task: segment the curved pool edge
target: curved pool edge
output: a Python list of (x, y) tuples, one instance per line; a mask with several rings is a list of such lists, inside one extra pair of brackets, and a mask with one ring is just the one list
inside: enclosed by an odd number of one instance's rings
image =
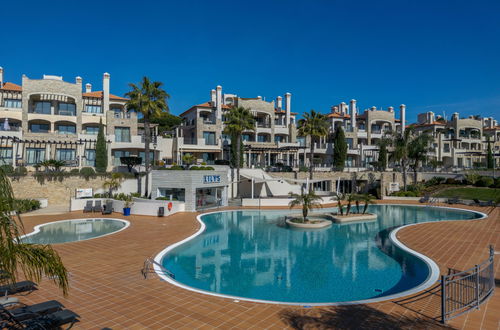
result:
[(118, 221), (125, 223), (124, 227), (116, 231), (95, 237), (74, 241), (59, 243), (47, 243), (53, 245), (73, 243), (81, 242), (90, 240), (100, 238), (118, 233), (126, 229), (130, 226), (130, 222), (128, 220), (116, 218), (77, 218), (79, 219), (74, 219), (58, 220), (40, 224), (33, 227), (33, 231), (27, 234), (18, 237), (20, 240), (27, 237), (32, 236), (40, 232), (40, 228), (50, 224), (66, 222), (82, 220), (97, 219), (113, 220)]
[[(168, 252), (184, 243), (189, 241), (203, 233), (206, 229), (206, 225), (201, 219), (202, 216), (216, 213), (240, 211), (243, 210), (260, 210), (258, 209), (238, 209), (215, 211), (203, 213), (196, 216), (196, 220), (200, 223), (200, 227), (197, 232), (182, 240), (168, 246), (157, 254), (154, 258), (154, 269), (157, 275), (163, 280), (178, 287), (194, 292), (221, 298), (232, 299), (236, 302), (243, 301), (248, 302), (294, 306), (335, 306), (364, 304), (381, 302), (400, 298), (417, 293), (429, 288), (439, 279), (440, 273), (439, 267), (435, 261), (425, 255), (410, 248), (397, 239), (397, 233), (401, 230), (408, 227), (423, 224), (443, 222), (464, 221), (472, 221), (483, 220), (489, 216), (485, 213), (473, 210), (443, 206), (431, 206), (437, 208), (449, 209), (476, 213), (482, 217), (471, 219), (428, 221), (406, 225), (395, 228), (390, 232), (389, 239), (399, 248), (423, 261), (429, 268), (429, 274), (426, 280), (416, 287), (390, 295), (374, 298), (362, 300), (339, 302), (310, 303), (308, 302), (290, 302), (255, 299), (237, 296), (222, 294), (195, 288), (182, 283), (165, 274), (161, 267), (163, 258)], [(428, 207), (427, 205), (409, 204), (394, 204), (377, 204), (381, 205), (412, 206), (421, 207)]]

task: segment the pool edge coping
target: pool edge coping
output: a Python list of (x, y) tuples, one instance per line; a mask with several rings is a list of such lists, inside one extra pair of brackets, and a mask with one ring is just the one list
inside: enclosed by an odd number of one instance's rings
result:
[[(197, 215), (196, 219), (201, 225), (198, 231), (186, 238), (178, 242), (171, 244), (159, 252), (154, 258), (154, 269), (157, 275), (163, 280), (178, 287), (194, 292), (226, 299), (231, 299), (235, 302), (241, 301), (267, 304), (310, 307), (352, 305), (382, 302), (390, 300), (405, 297), (420, 292), (429, 288), (439, 279), (440, 273), (439, 267), (435, 261), (425, 255), (410, 248), (400, 241), (397, 237), (397, 233), (404, 228), (429, 223), (460, 221), (474, 221), (486, 219), (489, 216), (485, 213), (478, 211), (446, 206), (431, 206), (434, 208), (439, 208), (463, 211), (479, 214), (482, 217), (471, 219), (454, 219), (435, 221), (426, 221), (418, 223), (409, 224), (395, 228), (390, 232), (389, 237), (391, 241), (399, 248), (422, 260), (429, 268), (429, 275), (421, 284), (413, 288), (391, 295), (375, 298), (360, 300), (341, 302), (309, 303), (305, 302), (289, 302), (255, 299), (217, 293), (195, 288), (182, 283), (165, 274), (160, 265), (163, 258), (168, 252), (200, 235), (205, 231), (206, 227), (205, 223), (201, 219), (202, 216), (216, 213), (240, 211), (245, 210), (256, 210), (260, 211), (260, 209), (240, 209), (224, 210), (208, 212)], [(394, 204), (377, 204), (381, 205), (410, 206), (421, 207), (428, 207), (428, 205), (410, 204)]]
[(33, 244), (44, 244), (55, 245), (81, 242), (90, 240), (100, 238), (118, 233), (128, 228), (132, 224), (128, 220), (116, 218), (77, 218), (79, 219), (74, 219), (58, 220), (40, 224), (33, 227), (33, 231), (27, 234), (18, 237), (20, 240), (27, 237), (32, 236), (40, 232), (40, 228), (50, 224), (63, 222), (67, 222), (81, 220), (97, 219), (112, 220), (119, 221), (125, 223), (124, 227), (116, 231), (102, 235), (90, 238), (80, 240), (76, 241), (72, 241), (59, 243), (30, 243)]

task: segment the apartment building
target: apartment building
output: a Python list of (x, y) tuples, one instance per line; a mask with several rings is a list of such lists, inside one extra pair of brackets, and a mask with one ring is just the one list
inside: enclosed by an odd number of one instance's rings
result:
[(210, 101), (193, 106), (181, 114), (183, 121), (182, 125), (178, 127), (174, 144), (174, 158), (178, 163), (182, 163), (182, 156), (188, 153), (195, 155), (199, 162), (205, 162), (212, 165), (216, 160), (229, 160), (231, 139), (224, 132), (226, 116), (230, 108), (234, 106), (240, 106), (249, 109), (256, 119), (255, 130), (250, 130), (243, 132), (242, 138), (244, 146), (244, 164), (248, 167), (261, 167), (270, 166), (280, 163), (292, 166), (298, 164), (299, 152), (303, 147), (297, 139), (296, 118), (297, 113), (291, 112), (291, 94), (286, 92), (283, 105), (283, 96), (278, 96), (276, 100), (266, 101), (260, 96), (253, 98), (243, 98), (233, 94), (223, 94), (221, 85), (210, 92)]
[[(0, 68), (0, 163), (15, 166), (27, 166), (30, 170), (37, 164), (45, 160), (54, 159), (65, 162), (66, 167), (77, 168), (95, 165), (95, 146), (100, 121), (105, 127), (108, 156), (108, 170), (120, 165), (120, 157), (134, 155), (144, 157), (144, 148), (143, 137), (138, 134), (138, 119), (136, 113), (125, 108), (127, 99), (110, 93), (110, 74), (104, 72), (102, 82), (102, 90), (93, 92), (91, 83), (86, 84), (83, 90), (83, 79), (77, 76), (73, 82), (64, 81), (61, 76), (43, 75), (42, 79), (32, 79), (23, 74), (21, 86), (4, 80), (5, 74), (3, 68)], [(162, 151), (171, 149), (171, 142), (160, 138), (152, 145), (151, 158), (158, 159), (169, 156)]]

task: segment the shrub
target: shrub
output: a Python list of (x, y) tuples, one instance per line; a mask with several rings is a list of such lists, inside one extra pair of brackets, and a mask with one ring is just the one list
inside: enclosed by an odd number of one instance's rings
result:
[(12, 165), (6, 165), (8, 164), (4, 165), (0, 166), (0, 167), (4, 172), (6, 174), (12, 174), (14, 171), (14, 169)]
[(13, 174), (15, 175), (22, 176), (26, 175), (28, 171), (27, 170), (25, 166), (20, 166), (15, 168)]
[(490, 177), (484, 176), (483, 176), (476, 181), (475, 186), (480, 187), (488, 187), (494, 185), (494, 179)]
[(457, 180), (453, 178), (447, 178), (444, 183), (447, 184), (460, 184), (463, 183), (459, 180)]
[(206, 166), (208, 164), (205, 162), (201, 162), (202, 167), (203, 166)]
[(138, 192), (135, 192), (130, 194), (131, 197), (140, 198), (141, 196), (142, 195)]
[(79, 174), (80, 173), (79, 169), (75, 168), (76, 169), (72, 169), (70, 170), (70, 174), (74, 175), (75, 174)]
[(169, 198), (167, 197), (157, 197), (156, 200), (169, 200)]
[(494, 179), (493, 189), (494, 188), (500, 188), (500, 177), (498, 177)]
[(40, 201), (32, 199), (19, 199), (15, 201), (18, 212), (23, 213), (32, 211), (40, 208), (42, 206), (41, 205)]
[(192, 166), (188, 169), (191, 170), (199, 170), (203, 167), (193, 166)]
[(299, 169), (300, 172), (307, 172), (309, 171), (308, 167), (304, 166), (300, 166)]
[(184, 170), (184, 167), (179, 165), (174, 165), (169, 168), (165, 168), (168, 170)]
[(96, 175), (96, 173), (94, 169), (90, 167), (82, 167), (79, 172), (81, 176), (82, 176), (87, 179)]
[(225, 160), (221, 159), (223, 160), (215, 160), (214, 164), (217, 165), (230, 165), (230, 161), (229, 160)]

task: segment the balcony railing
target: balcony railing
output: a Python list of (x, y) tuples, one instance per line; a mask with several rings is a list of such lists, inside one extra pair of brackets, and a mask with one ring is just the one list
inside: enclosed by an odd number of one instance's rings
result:
[(58, 110), (56, 114), (58, 115), (67, 116), (76, 116), (76, 111), (68, 110)]
[(270, 125), (272, 124), (268, 123), (257, 122), (256, 125), (259, 128), (269, 128), (272, 126)]

